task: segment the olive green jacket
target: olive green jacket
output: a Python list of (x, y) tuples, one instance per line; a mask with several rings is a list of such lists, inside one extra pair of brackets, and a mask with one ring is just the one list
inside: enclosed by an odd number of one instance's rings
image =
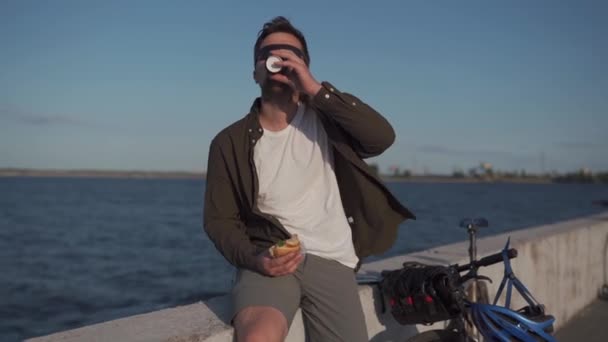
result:
[[(389, 249), (396, 239), (398, 224), (415, 216), (394, 197), (363, 159), (379, 155), (394, 142), (395, 134), (390, 124), (379, 113), (352, 95), (340, 92), (327, 82), (323, 82), (321, 90), (308, 102), (321, 119), (334, 155), (334, 168), (344, 209), (352, 230), (352, 236), (356, 254), (360, 259), (373, 254), (379, 254)], [(260, 212), (256, 204), (258, 192), (258, 181), (253, 156), (255, 144), (263, 134), (258, 118), (260, 99), (256, 99), (249, 113), (243, 118), (223, 130), (212, 140), (209, 153), (204, 210), (204, 228), (211, 240), (226, 259), (236, 267), (254, 269), (256, 255), (280, 240), (287, 239), (290, 235), (277, 219)]]

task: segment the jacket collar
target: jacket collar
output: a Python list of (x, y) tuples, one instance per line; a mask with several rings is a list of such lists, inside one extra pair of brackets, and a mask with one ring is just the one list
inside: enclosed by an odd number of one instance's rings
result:
[(256, 98), (251, 107), (246, 119), (246, 127), (247, 131), (248, 139), (252, 146), (261, 138), (263, 134), (263, 130), (259, 122), (258, 115), (259, 117), (259, 112), (261, 105), (261, 98)]
[(254, 100), (254, 101), (250, 108), (250, 110), (246, 117), (246, 129), (249, 146), (254, 146), (257, 142), (263, 135), (264, 130), (260, 124), (259, 120), (259, 116), (261, 105), (261, 98), (259, 97)]

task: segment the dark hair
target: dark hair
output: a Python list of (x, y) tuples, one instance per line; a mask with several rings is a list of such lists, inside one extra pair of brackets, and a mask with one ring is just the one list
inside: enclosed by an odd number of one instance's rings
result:
[(311, 64), (310, 63), (310, 58), (306, 41), (303, 34), (290, 23), (289, 20), (282, 16), (278, 16), (267, 22), (263, 26), (263, 28), (259, 31), (257, 40), (256, 40), (254, 48), (254, 65), (257, 61), (255, 59), (256, 53), (260, 47), (261, 44), (264, 39), (271, 34), (279, 32), (288, 33), (296, 37), (301, 43), (304, 55), (304, 59), (307, 65)]

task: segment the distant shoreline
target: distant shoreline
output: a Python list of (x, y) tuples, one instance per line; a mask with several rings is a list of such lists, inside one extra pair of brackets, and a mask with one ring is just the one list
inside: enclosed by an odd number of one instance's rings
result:
[[(35, 169), (0, 168), (0, 178), (17, 177), (48, 178), (103, 178), (126, 179), (198, 179), (203, 180), (207, 177), (205, 172), (169, 171), (143, 171), (133, 170), (129, 171), (107, 170), (69, 170)], [(440, 175), (415, 175), (407, 177), (400, 177), (381, 175), (380, 178), (386, 182), (403, 182), (426, 183), (528, 183), (545, 184), (554, 182), (549, 178), (534, 177), (524, 178), (480, 178), (464, 177), (460, 178), (456, 177)]]
[(546, 184), (555, 183), (552, 179), (548, 178), (533, 177), (525, 178), (481, 178), (463, 177), (463, 178), (439, 175), (426, 176), (422, 175), (416, 175), (408, 177), (380, 176), (381, 179), (386, 182), (402, 182), (425, 183), (513, 183), (536, 184)]
[(40, 178), (44, 177), (59, 178), (108, 178), (131, 179), (204, 179), (206, 175), (201, 172), (171, 171), (141, 171), (135, 170), (129, 171), (107, 170), (64, 170), (30, 169), (4, 168), (0, 168), (0, 178), (11, 177), (36, 177)]

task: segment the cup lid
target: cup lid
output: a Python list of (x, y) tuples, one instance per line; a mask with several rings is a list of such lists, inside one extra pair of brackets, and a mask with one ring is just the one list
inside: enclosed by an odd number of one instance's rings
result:
[(280, 71), (282, 68), (279, 66), (274, 65), (278, 62), (282, 61), (283, 60), (279, 57), (275, 56), (269, 56), (266, 61), (266, 67), (268, 71), (272, 73), (276, 73)]

